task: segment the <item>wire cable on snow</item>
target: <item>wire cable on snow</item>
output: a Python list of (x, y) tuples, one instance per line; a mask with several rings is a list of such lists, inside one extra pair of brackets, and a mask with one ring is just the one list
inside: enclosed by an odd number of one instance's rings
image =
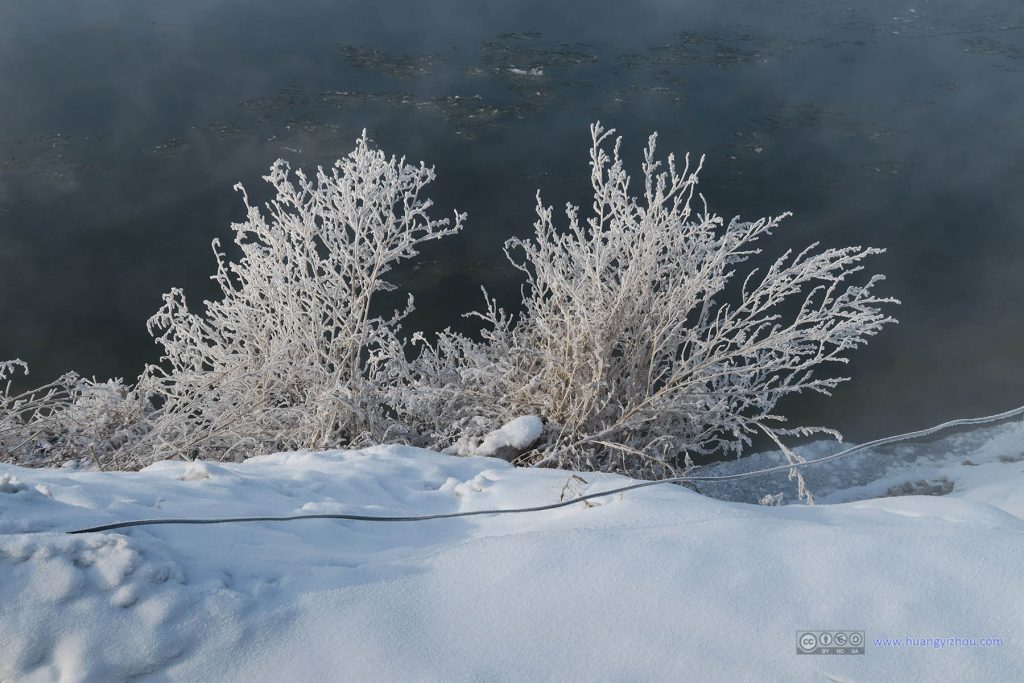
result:
[(742, 479), (795, 469), (834, 460), (864, 449), (927, 436), (952, 427), (986, 424), (1011, 418), (1024, 413), (1024, 405), (1015, 409), (986, 417), (957, 419), (922, 430), (881, 438), (858, 445), (828, 456), (800, 463), (787, 464), (741, 473), (713, 476), (698, 476), (690, 475), (640, 482), (545, 505), (520, 508), (492, 509), (406, 516), (381, 516), (337, 513), (333, 514), (310, 514), (287, 516), (262, 516), (219, 518), (181, 518), (134, 520), (112, 523), (69, 531), (68, 534), (94, 533), (139, 526), (178, 524), (200, 525), (251, 522), (280, 522), (311, 519), (327, 519), (374, 522), (412, 522), (474, 516), (537, 512), (567, 507), (581, 502), (660, 484), (695, 482), (718, 482)]

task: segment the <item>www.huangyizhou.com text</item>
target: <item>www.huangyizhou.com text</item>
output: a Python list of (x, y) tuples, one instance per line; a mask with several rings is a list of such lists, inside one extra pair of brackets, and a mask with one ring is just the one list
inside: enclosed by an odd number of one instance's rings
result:
[(936, 638), (932, 637), (922, 638), (905, 637), (901, 638), (886, 638), (874, 638), (873, 642), (876, 647), (903, 648), (930, 648), (937, 649), (950, 648), (995, 647), (1003, 646), (1004, 639), (996, 637), (952, 637)]

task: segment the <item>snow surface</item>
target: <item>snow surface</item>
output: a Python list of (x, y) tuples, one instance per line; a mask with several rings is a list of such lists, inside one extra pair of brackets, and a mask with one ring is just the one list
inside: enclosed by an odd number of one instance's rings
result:
[[(325, 512), (403, 515), (539, 505), (629, 482), (620, 476), (583, 474), (584, 484), (556, 470), (517, 469), (495, 458), (450, 456), (396, 445), (346, 452), (276, 454), (237, 464), (163, 462), (135, 474), (0, 467), (0, 681), (200, 680), (205, 681), (409, 680), (990, 681), (1024, 680), (1024, 580), (1024, 424), (1018, 422), (805, 469), (808, 485), (823, 505), (750, 505), (766, 493), (784, 492), (784, 503), (793, 501), (793, 484), (784, 478), (700, 486), (717, 499), (674, 485), (657, 486), (552, 511), (407, 523), (316, 520), (200, 526), (162, 525), (83, 535), (61, 533), (74, 528), (138, 518), (279, 515)], [(867, 635), (866, 655), (797, 656), (798, 629), (862, 629)], [(874, 639), (885, 638), (1002, 638), (1003, 645), (987, 647), (875, 646)], [(763, 454), (701, 473), (740, 471), (781, 461), (779, 454)], [(948, 496), (876, 496), (932, 487), (943, 478), (953, 486)], [(837, 449), (832, 443), (797, 450), (808, 459)]]

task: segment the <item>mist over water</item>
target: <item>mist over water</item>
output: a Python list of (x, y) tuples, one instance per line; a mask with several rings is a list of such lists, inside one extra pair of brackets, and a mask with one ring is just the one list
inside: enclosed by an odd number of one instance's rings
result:
[(429, 191), (439, 214), (469, 211), (466, 231), (425, 251), (418, 267), (397, 274), (418, 299), (411, 328), (474, 328), (459, 315), (481, 305), (480, 284), (513, 307), (521, 282), (500, 251), (505, 238), (531, 234), (536, 189), (548, 205), (589, 204), (588, 123), (597, 120), (618, 129), (637, 174), (646, 135), (657, 129), (662, 153), (706, 155), (701, 189), (713, 210), (726, 217), (794, 213), (765, 247), (770, 257), (817, 240), (827, 247), (860, 244), (889, 249), (867, 267), (889, 277), (879, 292), (902, 299), (898, 325), (884, 330), (841, 371), (853, 377), (830, 401), (811, 396), (780, 407), (796, 421), (839, 426), (854, 441), (1024, 404), (1024, 192), (1024, 7), (1014, 0), (820, 3), (795, 0), (732, 2), (415, 2), (68, 0), (0, 1), (0, 359), (23, 357), (40, 383), (71, 369), (87, 375), (133, 377), (159, 354), (144, 328), (165, 290), (179, 285), (194, 303), (213, 295), (211, 239), (230, 237), (230, 224), (245, 217), (233, 183), (243, 181), (255, 201), (268, 198), (261, 176), (279, 156), (307, 169), (346, 154), (363, 127), (383, 150), (437, 166), (438, 179)]

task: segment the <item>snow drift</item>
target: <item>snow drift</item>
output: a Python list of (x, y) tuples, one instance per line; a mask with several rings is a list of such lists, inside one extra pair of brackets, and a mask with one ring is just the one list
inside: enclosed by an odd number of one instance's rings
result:
[[(557, 501), (568, 483), (584, 494), (629, 482), (616, 474), (584, 474), (582, 484), (563, 471), (514, 468), (495, 458), (451, 456), (405, 447), (261, 456), (239, 464), (161, 462), (136, 473), (0, 468), (0, 680), (35, 681), (198, 680), (708, 680), (1014, 680), (1024, 666), (1019, 609), (1024, 597), (1019, 567), (1024, 566), (1024, 425), (1018, 422), (949, 438), (905, 452), (873, 454), (805, 471), (820, 500), (846, 503), (768, 507), (716, 499), (668, 484), (550, 512), (409, 523), (317, 521), (133, 528), (120, 533), (65, 535), (74, 528), (134, 518), (347, 512), (400, 515), (536, 505)], [(864, 656), (797, 656), (796, 632), (816, 628), (862, 629), (868, 636)], [(953, 483), (949, 495), (866, 498), (902, 490), (901, 483), (941, 478)], [(710, 494), (753, 502), (776, 483), (750, 480)], [(936, 638), (975, 638), (976, 646), (935, 647)], [(932, 639), (930, 646), (880, 644), (884, 638)], [(849, 470), (875, 481), (842, 487)]]

